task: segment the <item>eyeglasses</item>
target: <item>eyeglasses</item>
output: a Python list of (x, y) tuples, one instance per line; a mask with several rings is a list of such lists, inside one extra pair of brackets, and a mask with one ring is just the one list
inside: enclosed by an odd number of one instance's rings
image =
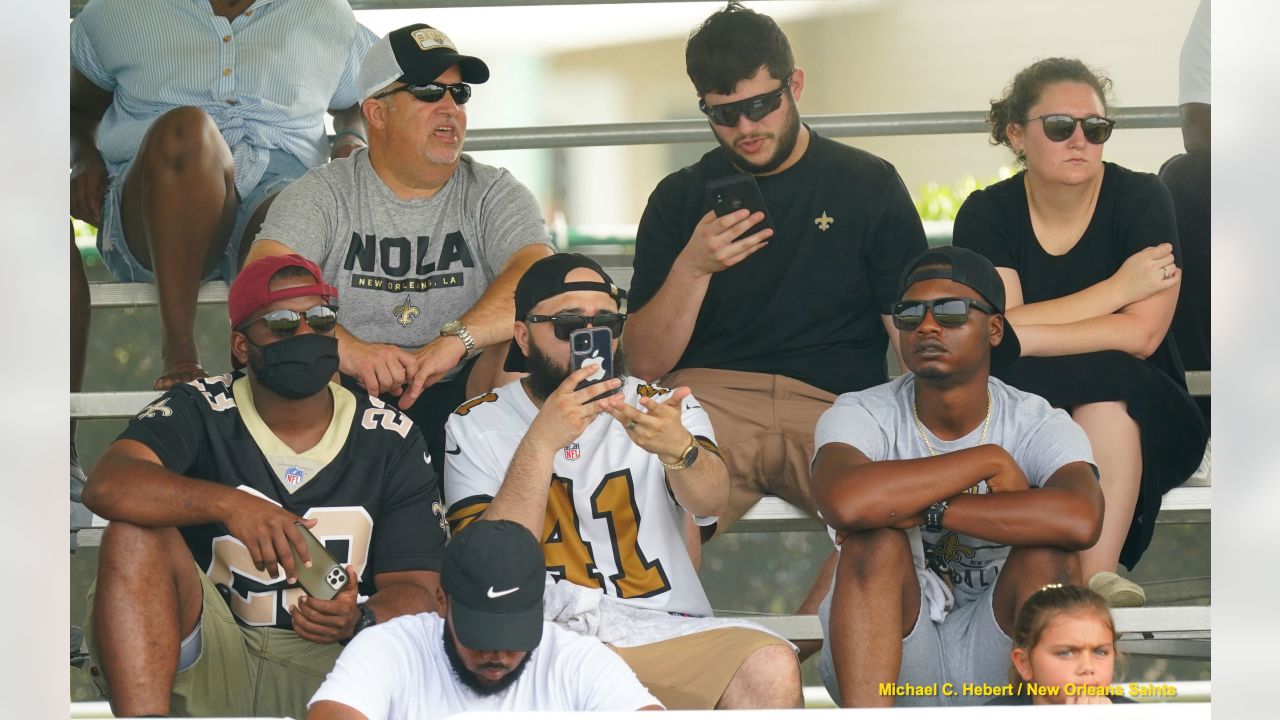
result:
[(257, 322), (263, 321), (271, 333), (278, 338), (293, 337), (303, 319), (314, 332), (326, 334), (332, 332), (337, 322), (337, 307), (330, 305), (317, 305), (301, 313), (291, 310), (283, 309), (270, 312), (256, 320), (241, 325), (240, 331), (244, 332), (248, 327)]
[(1064, 142), (1074, 134), (1076, 124), (1081, 126), (1085, 139), (1092, 144), (1100, 145), (1107, 142), (1117, 121), (1099, 116), (1093, 116), (1082, 118), (1077, 118), (1064, 114), (1048, 114), (1028, 119), (1024, 125), (1036, 120), (1040, 120), (1046, 137), (1050, 140), (1056, 142)]
[(579, 314), (529, 315), (524, 319), (528, 322), (535, 323), (552, 322), (555, 337), (561, 340), (568, 340), (571, 332), (584, 328), (589, 324), (595, 327), (607, 327), (616, 339), (620, 336), (627, 316), (621, 313), (611, 312), (605, 312), (592, 316), (584, 316)]
[(434, 103), (442, 99), (447, 90), (457, 105), (465, 105), (471, 97), (472, 91), (471, 85), (464, 83), (446, 84), (430, 83), (422, 85), (407, 85), (373, 96), (373, 99), (380, 99), (401, 91), (409, 92), (418, 100), (429, 103)]
[(893, 309), (893, 325), (900, 330), (910, 330), (916, 328), (923, 322), (927, 308), (932, 312), (935, 320), (941, 326), (950, 328), (959, 327), (967, 321), (969, 308), (973, 307), (989, 315), (996, 313), (995, 309), (981, 302), (968, 298), (939, 298), (932, 300), (915, 300), (898, 302)]
[(781, 97), (790, 87), (790, 75), (778, 89), (738, 101), (708, 107), (704, 100), (699, 99), (699, 108), (710, 120), (714, 124), (727, 127), (734, 127), (738, 124), (740, 117), (745, 115), (751, 122), (758, 122), (781, 106)]

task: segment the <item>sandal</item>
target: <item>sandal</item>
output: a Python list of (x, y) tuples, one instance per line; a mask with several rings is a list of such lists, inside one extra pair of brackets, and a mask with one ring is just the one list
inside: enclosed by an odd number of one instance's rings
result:
[(178, 365), (156, 379), (153, 388), (158, 391), (166, 391), (175, 385), (210, 376), (198, 363), (190, 362)]

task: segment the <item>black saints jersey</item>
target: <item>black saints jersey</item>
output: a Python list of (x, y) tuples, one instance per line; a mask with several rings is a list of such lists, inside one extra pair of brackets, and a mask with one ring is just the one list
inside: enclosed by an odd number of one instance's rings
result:
[[(312, 532), (339, 563), (352, 565), (360, 580), (360, 595), (372, 595), (376, 573), (438, 570), (446, 536), (438, 481), (432, 469), (423, 438), (408, 417), (352, 385), (329, 384), (334, 400), (333, 419), (319, 444), (303, 453), (294, 452), (274, 435), (256, 411), (248, 378), (238, 372), (177, 385), (134, 417), (120, 437), (142, 442), (155, 453), (167, 469), (188, 477), (224, 484), (264, 499), (300, 516), (317, 520)], [(290, 609), (305, 592), (299, 587), (287, 585), (280, 570), (274, 578), (254, 568), (248, 550), (219, 523), (179, 528), (197, 564), (213, 581), (242, 625), (291, 629)]]

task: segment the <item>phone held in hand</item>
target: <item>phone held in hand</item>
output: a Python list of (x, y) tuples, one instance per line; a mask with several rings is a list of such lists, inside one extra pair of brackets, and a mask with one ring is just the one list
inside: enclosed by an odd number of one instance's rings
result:
[(744, 208), (754, 212), (764, 212), (764, 219), (734, 240), (735, 242), (765, 229), (773, 229), (773, 224), (755, 177), (749, 174), (737, 173), (733, 175), (708, 182), (706, 186), (707, 203), (718, 218)]
[[(614, 372), (611, 330), (607, 327), (590, 327), (573, 331), (570, 335), (571, 360), (574, 372), (592, 363), (598, 367), (597, 372), (578, 384), (576, 391), (605, 381), (614, 377)], [(597, 399), (616, 393), (616, 389), (592, 399)]]
[(310, 596), (325, 600), (331, 600), (343, 589), (349, 580), (348, 575), (343, 567), (333, 559), (324, 546), (302, 522), (295, 522), (295, 526), (303, 534), (312, 563), (310, 568), (304, 566), (295, 548), (290, 544), (299, 584)]

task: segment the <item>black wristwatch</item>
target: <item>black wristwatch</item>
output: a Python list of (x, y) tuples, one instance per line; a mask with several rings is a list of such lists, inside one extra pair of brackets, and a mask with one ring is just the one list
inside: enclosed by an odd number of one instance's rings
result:
[(356, 605), (360, 615), (353, 629), (353, 637), (358, 634), (363, 630), (376, 624), (377, 620), (374, 614), (365, 603), (360, 603)]
[(942, 524), (942, 518), (945, 511), (949, 506), (948, 501), (944, 499), (929, 506), (925, 512), (925, 526), (927, 530), (934, 531), (940, 531), (943, 529)]

